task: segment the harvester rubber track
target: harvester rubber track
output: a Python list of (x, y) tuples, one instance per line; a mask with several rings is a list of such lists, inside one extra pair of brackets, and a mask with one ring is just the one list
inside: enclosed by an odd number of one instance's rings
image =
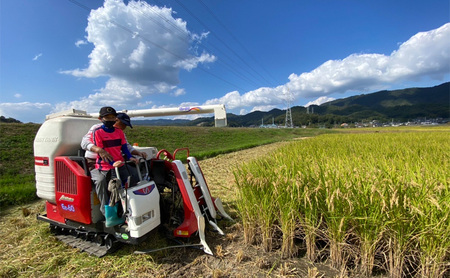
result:
[(56, 235), (55, 237), (59, 240), (68, 245), (81, 250), (91, 255), (94, 255), (98, 257), (102, 257), (106, 255), (109, 251), (108, 247), (104, 245), (102, 246), (94, 242), (85, 240), (80, 238), (77, 238), (71, 235)]

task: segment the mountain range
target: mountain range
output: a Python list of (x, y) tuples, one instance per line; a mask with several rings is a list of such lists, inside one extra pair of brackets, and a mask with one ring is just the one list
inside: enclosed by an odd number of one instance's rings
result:
[[(400, 122), (412, 121), (420, 119), (439, 119), (446, 122), (450, 117), (450, 81), (437, 86), (424, 88), (411, 88), (389, 91), (385, 90), (367, 94), (362, 94), (335, 100), (319, 105), (312, 105), (308, 107), (298, 106), (291, 107), (292, 122), (295, 126), (308, 125), (329, 125), (353, 122), (370, 121), (375, 120), (381, 122), (393, 121)], [(266, 125), (270, 124), (279, 125), (284, 125), (286, 118), (286, 110), (274, 109), (267, 112), (257, 111), (252, 112), (245, 115), (236, 115), (231, 113), (227, 113), (228, 126), (236, 127), (240, 126), (244, 127)], [(164, 119), (148, 120), (134, 120), (132, 124), (139, 125), (197, 125), (210, 126), (214, 125), (214, 117), (203, 117), (191, 121), (187, 120), (168, 120)]]

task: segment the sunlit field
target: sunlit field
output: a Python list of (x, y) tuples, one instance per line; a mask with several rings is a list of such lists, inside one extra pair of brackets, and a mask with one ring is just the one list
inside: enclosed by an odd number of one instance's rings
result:
[(334, 267), (359, 276), (368, 276), (385, 273), (392, 277), (444, 277), (449, 274), (450, 261), (450, 166), (450, 134), (448, 128), (409, 130), (400, 133), (385, 129), (372, 133), (329, 134), (294, 142), (266, 157), (247, 164), (235, 171), (238, 209), (243, 223), (246, 241), (255, 244), (261, 244), (265, 250), (281, 249), (284, 256), (291, 257), (303, 252), (312, 261), (329, 260)]

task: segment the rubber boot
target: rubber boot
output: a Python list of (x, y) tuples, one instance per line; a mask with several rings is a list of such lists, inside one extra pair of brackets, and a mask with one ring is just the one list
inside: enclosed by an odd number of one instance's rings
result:
[(113, 206), (105, 205), (105, 215), (106, 221), (105, 225), (106, 227), (110, 227), (118, 225), (124, 223), (124, 219), (118, 217), (117, 213), (118, 209), (118, 204), (117, 202), (115, 206)]

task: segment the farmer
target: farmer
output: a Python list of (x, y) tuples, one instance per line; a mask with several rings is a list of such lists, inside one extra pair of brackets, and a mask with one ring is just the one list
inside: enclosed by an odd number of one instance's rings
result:
[[(91, 139), (92, 137), (93, 131), (102, 126), (102, 122), (94, 125), (90, 128), (88, 132), (83, 138), (81, 144), (82, 149), (86, 151), (85, 153), (85, 157), (88, 163), (89, 170), (92, 170), (94, 168), (97, 155), (99, 155), (104, 159), (112, 159), (111, 155), (103, 149), (99, 148), (93, 144)], [(115, 128), (118, 128), (124, 131), (128, 125), (131, 129), (132, 127), (130, 117), (125, 113), (117, 113), (117, 119), (114, 125)], [(127, 148), (131, 154), (143, 157), (145, 159), (147, 158), (147, 154), (144, 152), (138, 152), (127, 140)]]
[(132, 174), (134, 168), (124, 166), (123, 154), (130, 160), (137, 163), (137, 159), (133, 157), (128, 148), (124, 133), (121, 129), (114, 127), (117, 119), (117, 114), (114, 108), (110, 107), (101, 107), (99, 114), (99, 119), (103, 124), (99, 127), (93, 130), (91, 140), (92, 145), (90, 150), (98, 153), (95, 164), (95, 169), (91, 169), (91, 176), (95, 186), (95, 190), (100, 201), (100, 209), (106, 220), (106, 226), (113, 226), (117, 224), (123, 223), (123, 219), (118, 218), (117, 213), (117, 206), (111, 204), (115, 209), (112, 216), (108, 216), (111, 209), (108, 204), (109, 200), (107, 182), (108, 176), (117, 177), (113, 167), (118, 167), (119, 174), (122, 181), (126, 181), (129, 175), (131, 177), (130, 181), (130, 185), (134, 185), (137, 181), (135, 172)]

